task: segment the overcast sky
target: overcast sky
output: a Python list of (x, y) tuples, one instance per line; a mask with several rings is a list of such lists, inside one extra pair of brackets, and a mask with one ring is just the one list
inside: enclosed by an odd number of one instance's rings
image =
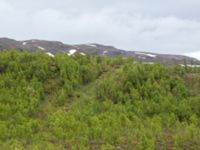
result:
[(0, 37), (5, 37), (14, 38), (18, 40), (34, 39), (57, 40), (68, 44), (91, 43), (96, 43), (112, 45), (116, 47), (128, 50), (149, 51), (154, 52), (165, 53), (186, 54), (200, 58), (200, 0), (134, 0), (0, 0)]

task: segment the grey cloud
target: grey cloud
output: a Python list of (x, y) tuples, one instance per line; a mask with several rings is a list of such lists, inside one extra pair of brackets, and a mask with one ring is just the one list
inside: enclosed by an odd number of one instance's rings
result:
[(154, 0), (123, 0), (83, 0), (85, 1), (77, 0), (34, 0), (0, 0), (0, 17), (1, 21), (0, 26), (0, 35), (21, 40), (26, 39), (35, 38), (51, 40), (59, 40), (69, 44), (80, 43), (85, 43), (92, 42), (113, 45), (123, 49), (149, 51), (163, 53), (175, 53), (177, 54), (195, 52), (200, 49), (200, 45), (198, 41), (200, 38), (200, 22), (199, 18), (200, 10), (199, 11), (200, 1), (196, 0), (170, 0), (166, 1)]

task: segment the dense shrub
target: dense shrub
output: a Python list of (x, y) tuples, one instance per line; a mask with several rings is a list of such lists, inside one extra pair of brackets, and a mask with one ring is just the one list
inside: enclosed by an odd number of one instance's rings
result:
[(200, 92), (200, 68), (184, 68), (180, 66), (163, 66), (159, 64), (150, 65), (135, 62), (132, 58), (125, 59), (121, 58), (107, 58), (91, 56), (80, 56), (82, 55), (69, 56), (63, 53), (57, 54), (53, 58), (42, 52), (35, 53), (12, 51), (5, 51), (0, 53), (0, 149), (58, 149), (81, 150), (92, 149), (113, 150), (117, 149), (122, 150), (135, 150), (174, 149), (199, 149), (200, 145)]

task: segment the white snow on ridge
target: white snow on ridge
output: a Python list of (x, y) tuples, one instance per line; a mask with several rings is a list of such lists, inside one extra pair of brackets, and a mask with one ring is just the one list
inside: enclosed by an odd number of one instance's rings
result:
[(68, 54), (68, 56), (70, 56), (77, 52), (77, 50), (75, 49), (71, 49)]
[(79, 53), (84, 56), (86, 55), (86, 54), (82, 52)]
[(51, 53), (49, 52), (45, 53), (52, 57), (53, 57), (55, 56)]
[(103, 55), (107, 54), (109, 52), (107, 51), (103, 51)]
[(151, 54), (145, 54), (150, 57), (154, 57), (154, 58), (158, 56)]
[(156, 55), (147, 53), (137, 52), (135, 53), (139, 55), (144, 55), (155, 58), (156, 57), (158, 56)]
[(39, 49), (44, 50), (46, 49), (40, 46), (38, 46)]
[(27, 43), (28, 42), (23, 42), (22, 45), (26, 45)]

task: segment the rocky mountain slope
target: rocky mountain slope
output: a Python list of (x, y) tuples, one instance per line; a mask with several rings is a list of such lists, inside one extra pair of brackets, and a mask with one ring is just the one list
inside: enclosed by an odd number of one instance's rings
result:
[(115, 48), (116, 47), (102, 45), (94, 43), (90, 44), (68, 45), (61, 42), (55, 41), (35, 40), (17, 41), (12, 39), (4, 38), (0, 38), (0, 50), (14, 49), (21, 50), (25, 50), (33, 52), (40, 50), (44, 51), (48, 54), (52, 56), (56, 53), (59, 52), (63, 52), (68, 54), (69, 55), (79, 54), (84, 55), (88, 54), (102, 56), (106, 57), (121, 56), (125, 58), (130, 57), (132, 57), (139, 61), (145, 62), (148, 63), (154, 63), (156, 62), (161, 63), (166, 65), (181, 64), (185, 64), (187, 61), (187, 64), (196, 65), (200, 65), (200, 61), (194, 58), (189, 57), (180, 55), (173, 55), (159, 54), (146, 52), (132, 51), (128, 51)]

